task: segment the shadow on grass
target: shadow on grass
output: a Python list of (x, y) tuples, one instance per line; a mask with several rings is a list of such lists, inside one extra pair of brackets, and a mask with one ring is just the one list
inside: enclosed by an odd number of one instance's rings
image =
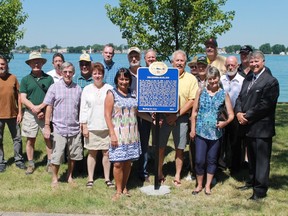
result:
[[(34, 153), (34, 161), (38, 161), (38, 162), (35, 163), (36, 166), (41, 166), (46, 165), (47, 161), (47, 156), (44, 156), (43, 160), (40, 161), (37, 160), (41, 159), (42, 156), (43, 158), (43, 152), (38, 150), (35, 150)], [(14, 156), (10, 157), (7, 161), (7, 165), (11, 165), (15, 162), (14, 160)], [(28, 161), (27, 158), (26, 152), (23, 153), (25, 154), (22, 154), (24, 161), (24, 162)]]
[(276, 127), (283, 127), (287, 126), (288, 122), (287, 115), (288, 117), (288, 104), (277, 104), (276, 111), (276, 120), (275, 118), (276, 122)]
[(269, 181), (269, 187), (277, 190), (278, 189), (283, 189), (288, 187), (288, 175), (282, 175), (274, 174), (270, 176)]

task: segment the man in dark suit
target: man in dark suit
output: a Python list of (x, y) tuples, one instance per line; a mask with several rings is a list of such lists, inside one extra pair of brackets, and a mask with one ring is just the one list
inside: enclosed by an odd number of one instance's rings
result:
[(279, 94), (279, 81), (270, 74), (265, 66), (265, 57), (261, 51), (255, 51), (249, 56), (250, 67), (253, 73), (246, 77), (243, 83), (241, 91), (235, 105), (235, 112), (238, 121), (242, 129), (245, 134), (248, 145), (248, 153), (249, 165), (252, 172), (251, 179), (253, 190), (253, 195), (248, 199), (257, 200), (266, 197), (267, 194), (270, 168), (270, 162), (272, 146), (272, 138), (275, 134), (275, 112), (277, 101)]

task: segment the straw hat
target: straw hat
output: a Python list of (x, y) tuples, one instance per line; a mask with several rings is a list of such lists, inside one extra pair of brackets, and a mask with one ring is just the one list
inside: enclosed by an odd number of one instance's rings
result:
[(41, 53), (37, 52), (31, 52), (29, 56), (29, 59), (25, 61), (27, 65), (28, 64), (29, 66), (30, 61), (37, 59), (43, 60), (42, 61), (44, 65), (47, 61), (45, 58), (42, 58)]

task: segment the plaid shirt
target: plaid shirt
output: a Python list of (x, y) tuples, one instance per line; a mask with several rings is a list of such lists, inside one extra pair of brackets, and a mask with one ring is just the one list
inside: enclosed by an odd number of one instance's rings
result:
[(53, 107), (53, 117), (52, 119), (54, 131), (62, 136), (67, 137), (77, 135), (80, 131), (79, 117), (80, 103), (81, 96), (82, 90), (78, 85), (73, 82), (69, 85), (67, 85), (62, 78), (60, 81), (51, 85), (44, 99), (44, 103)]

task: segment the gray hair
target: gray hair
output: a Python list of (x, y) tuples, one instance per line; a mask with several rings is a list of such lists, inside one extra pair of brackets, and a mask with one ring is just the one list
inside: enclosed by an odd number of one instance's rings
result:
[(75, 69), (74, 65), (70, 62), (65, 62), (61, 65), (60, 70), (62, 71), (65, 69), (63, 68), (72, 67), (73, 74), (74, 72), (75, 74)]
[(157, 53), (153, 48), (149, 49), (144, 52), (144, 59), (146, 57), (147, 53), (152, 52), (155, 54), (156, 57)]
[(220, 77), (220, 73), (219, 71), (216, 67), (212, 66), (209, 66), (206, 70), (206, 79), (208, 80), (210, 78), (214, 77), (218, 77), (220, 80), (221, 75)]
[(172, 57), (172, 61), (174, 61), (175, 56), (178, 54), (182, 54), (185, 58), (185, 62), (187, 62), (187, 57), (186, 53), (182, 50), (175, 50), (177, 51), (173, 52)]
[(249, 60), (253, 58), (260, 58), (264, 61), (265, 61), (265, 57), (262, 51), (258, 50), (257, 50), (253, 51), (253, 52), (249, 54)]

